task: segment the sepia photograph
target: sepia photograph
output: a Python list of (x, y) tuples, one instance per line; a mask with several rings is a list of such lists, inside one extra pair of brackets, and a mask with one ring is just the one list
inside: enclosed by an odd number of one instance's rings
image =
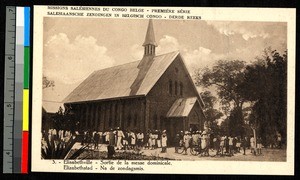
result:
[[(111, 18), (105, 13), (93, 14), (100, 17), (70, 17), (72, 14), (62, 14), (69, 17), (59, 16), (48, 12), (49, 16), (42, 17), (42, 33), (38, 40), (42, 45), (40, 55), (41, 74), (33, 74), (42, 80), (38, 85), (41, 93), (39, 117), (39, 126), (33, 125), (39, 133), (40, 148), (34, 156), (42, 161), (64, 160), (64, 164), (77, 160), (117, 160), (133, 160), (137, 163), (145, 161), (163, 165), (170, 163), (211, 161), (283, 163), (287, 162), (287, 148), (293, 137), (288, 132), (289, 121), (295, 122), (288, 117), (288, 63), (295, 60), (288, 59), (288, 23), (280, 21), (201, 20), (202, 16), (164, 16), (160, 17), (145, 15), (144, 18), (130, 14), (136, 18)], [(153, 7), (150, 12), (171, 13), (167, 10)], [(63, 170), (73, 170), (65, 165)]]
[(44, 27), (43, 92), (43, 117), (42, 121), (43, 145), (42, 158), (77, 158), (100, 159), (104, 158), (119, 159), (145, 159), (158, 158), (189, 160), (211, 160), (286, 161), (287, 84), (286, 23), (230, 22), (213, 22), (153, 20), (72, 19), (60, 18), (44, 18)]

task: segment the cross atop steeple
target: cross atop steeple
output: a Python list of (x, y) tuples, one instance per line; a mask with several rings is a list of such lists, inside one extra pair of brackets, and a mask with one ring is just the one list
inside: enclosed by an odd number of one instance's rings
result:
[(155, 56), (155, 47), (157, 47), (157, 42), (156, 44), (154, 32), (152, 19), (150, 19), (149, 22), (146, 35), (145, 40), (143, 44), (144, 48), (144, 56)]

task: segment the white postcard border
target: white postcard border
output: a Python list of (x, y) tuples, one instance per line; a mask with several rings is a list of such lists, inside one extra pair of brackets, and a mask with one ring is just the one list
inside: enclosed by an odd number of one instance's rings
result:
[[(296, 9), (270, 8), (217, 8), (167, 7), (159, 7), (161, 8), (177, 10), (183, 9), (192, 11), (192, 15), (201, 16), (201, 20), (238, 21), (255, 21), (278, 22), (287, 22), (288, 72), (288, 123), (287, 130), (288, 134), (287, 139), (287, 162), (266, 162), (232, 161), (205, 161), (201, 160), (193, 161), (170, 161), (172, 165), (144, 165), (144, 171), (133, 171), (99, 170), (94, 169), (92, 170), (63, 170), (64, 160), (58, 160), (54, 161), (41, 159), (41, 136), (42, 94), (42, 74), (43, 70), (42, 66), (43, 52), (43, 17), (64, 17), (61, 15), (47, 15), (47, 6), (34, 6), (33, 53), (32, 113), (32, 132), (30, 132), (32, 136), (31, 158), (31, 171), (44, 172), (71, 172), (84, 173), (88, 172), (97, 173), (145, 173), (168, 174), (244, 174), (267, 175), (294, 175), (294, 148), (295, 136), (294, 132), (295, 126), (295, 49), (296, 32), (295, 19)], [(93, 160), (92, 162), (95, 167), (100, 166), (101, 160)], [(150, 10), (155, 7), (141, 7), (146, 10)], [(75, 17), (78, 18), (100, 18), (98, 17)], [(68, 12), (70, 11), (59, 10), (59, 12)], [(77, 11), (86, 13), (88, 11)], [(114, 160), (116, 165), (117, 160)], [(167, 14), (161, 14), (164, 16)]]

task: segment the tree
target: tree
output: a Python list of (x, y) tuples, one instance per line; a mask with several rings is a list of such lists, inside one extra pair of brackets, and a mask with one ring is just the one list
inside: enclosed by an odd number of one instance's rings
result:
[(210, 91), (206, 91), (201, 93), (200, 94), (205, 105), (203, 110), (206, 116), (207, 121), (205, 123), (207, 127), (211, 129), (214, 133), (219, 134), (220, 132), (220, 128), (218, 125), (218, 121), (223, 115), (223, 113), (219, 111), (220, 110), (214, 108), (216, 101), (217, 103), (217, 99), (216, 97), (212, 95)]
[(200, 86), (209, 87), (215, 87), (220, 100), (223, 105), (229, 112), (231, 116), (227, 119), (230, 130), (236, 129), (234, 130), (236, 131), (228, 133), (234, 133), (234, 135), (239, 135), (243, 134), (243, 128), (240, 128), (244, 123), (242, 112), (244, 101), (245, 103), (244, 97), (240, 96), (238, 86), (242, 83), (244, 79), (244, 75), (245, 63), (244, 61), (236, 60), (219, 60), (217, 64), (210, 69), (206, 67), (204, 70), (200, 70), (196, 71), (195, 75), (195, 79), (196, 85)]
[(77, 118), (75, 118), (75, 115), (72, 110), (68, 107), (67, 108), (66, 106), (64, 111), (62, 107), (59, 107), (58, 111), (57, 111), (53, 117), (54, 128), (55, 127), (57, 129), (61, 129), (74, 131), (78, 129), (78, 122), (73, 120)]
[(284, 140), (286, 137), (287, 117), (287, 56), (286, 52), (281, 55), (276, 50), (266, 49), (264, 52), (263, 56), (259, 57), (256, 62), (246, 67), (244, 79), (243, 83), (240, 84), (239, 89), (239, 94), (244, 97), (247, 101), (251, 101), (253, 104), (249, 125), (255, 127), (265, 143), (268, 144), (273, 144), (277, 133), (280, 133)]
[(231, 61), (225, 60), (221, 60), (217, 62), (217, 63), (212, 69), (206, 68), (204, 70), (200, 70), (196, 71), (195, 79), (196, 83), (196, 85), (201, 85), (205, 87), (209, 87), (213, 86), (216, 87), (218, 95), (221, 99), (221, 102), (225, 104), (228, 103), (234, 103), (234, 106), (238, 107), (242, 107), (244, 100), (238, 93), (237, 90), (238, 85), (243, 81), (244, 76), (245, 62), (243, 61), (235, 60)]
[(60, 106), (58, 110), (53, 117), (53, 120), (55, 129), (65, 129), (65, 125), (64, 121), (65, 117), (64, 119), (64, 113), (65, 115), (64, 111), (61, 106)]
[(228, 123), (228, 135), (233, 136), (240, 136), (244, 134), (244, 118), (242, 109), (239, 107), (235, 107), (230, 111), (230, 115), (228, 116), (226, 120)]
[(46, 76), (43, 76), (43, 89), (50, 87), (54, 87), (55, 85), (54, 81), (53, 80), (49, 80)]

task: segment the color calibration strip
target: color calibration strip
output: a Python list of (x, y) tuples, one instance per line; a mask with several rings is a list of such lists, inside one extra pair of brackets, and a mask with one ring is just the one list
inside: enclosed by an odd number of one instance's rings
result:
[(16, 7), (8, 6), (6, 9), (6, 37), (5, 48), (6, 52), (5, 57), (5, 95), (4, 135), (3, 172), (6, 173), (28, 173), (28, 146), (29, 136), (28, 132), (29, 126), (29, 91), (30, 43), (30, 7)]
[(28, 136), (29, 104), (29, 76), (30, 40), (30, 7), (17, 7), (16, 16), (16, 48), (15, 87), (15, 109), (14, 116), (15, 114), (14, 123), (14, 155), (15, 159), (14, 164), (14, 173), (28, 173)]
[(22, 135), (22, 151), (21, 168), (21, 172), (24, 173), (28, 173), (28, 161), (29, 131), (29, 84), (30, 66), (29, 61), (30, 63), (30, 8), (28, 7), (24, 7), (24, 68), (23, 99), (23, 114)]

